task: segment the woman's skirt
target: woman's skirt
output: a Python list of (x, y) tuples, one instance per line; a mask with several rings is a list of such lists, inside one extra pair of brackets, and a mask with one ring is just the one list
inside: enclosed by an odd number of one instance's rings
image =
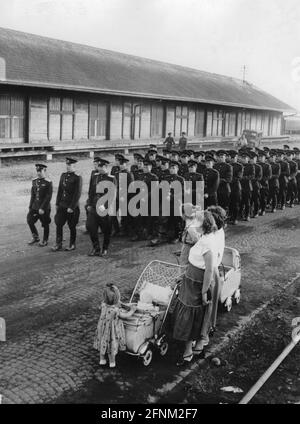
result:
[(182, 341), (196, 340), (200, 338), (204, 318), (205, 308), (202, 304), (202, 290), (204, 275), (204, 270), (195, 267), (189, 263), (181, 286), (180, 287), (178, 296), (174, 303), (174, 307), (172, 315), (172, 335), (174, 339)]

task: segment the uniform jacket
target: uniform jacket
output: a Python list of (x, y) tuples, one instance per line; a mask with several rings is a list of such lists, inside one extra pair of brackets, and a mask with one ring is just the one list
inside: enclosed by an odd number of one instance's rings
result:
[[(115, 178), (111, 176), (106, 173), (103, 173), (95, 172), (93, 178), (90, 190), (88, 194), (88, 198), (87, 205), (96, 208), (97, 202), (100, 198), (106, 194), (108, 190), (106, 188), (103, 193), (97, 193), (97, 185), (102, 181), (109, 181), (113, 183), (115, 183)], [(107, 202), (105, 206), (106, 208), (107, 206)]]
[(229, 193), (231, 192), (230, 183), (232, 182), (233, 174), (233, 170), (232, 165), (227, 163), (220, 162), (216, 164), (215, 164), (214, 168), (219, 172), (220, 179), (219, 190), (223, 190), (221, 191)]
[[(200, 181), (204, 181), (203, 175), (195, 172), (189, 172), (185, 174), (184, 177), (185, 182), (187, 182), (191, 181), (192, 183), (192, 203), (195, 204), (197, 195), (197, 191), (196, 192), (197, 186), (197, 182)], [(199, 196), (200, 194), (200, 193), (198, 194)]]
[(281, 160), (277, 162), (280, 164), (281, 172), (279, 178), (280, 187), (281, 185), (283, 188), (287, 188), (288, 180), (289, 175), (290, 177), (290, 167), (288, 162), (284, 160)]
[(120, 170), (120, 166), (119, 165), (116, 165), (112, 166), (110, 174), (113, 176), (115, 176), (117, 172), (121, 171)]
[(201, 162), (199, 163), (198, 163), (197, 167), (196, 172), (203, 175), (205, 174), (207, 168), (206, 167), (205, 163)]
[(207, 168), (204, 173), (204, 184), (205, 182), (204, 188), (204, 192), (210, 196), (214, 195), (216, 194), (219, 187), (220, 179), (219, 173), (216, 169), (212, 168)]
[(181, 163), (179, 167), (178, 174), (179, 176), (184, 177), (184, 175), (185, 175), (189, 172), (189, 168), (188, 164), (184, 163), (182, 163), (182, 165)]
[(264, 188), (268, 189), (269, 187), (269, 180), (271, 179), (272, 175), (272, 168), (270, 164), (266, 162), (260, 162), (258, 163), (262, 168), (262, 172), (261, 187)]
[(272, 171), (272, 175), (269, 181), (269, 187), (272, 188), (279, 188), (279, 179), (281, 172), (281, 167), (279, 163), (277, 162), (271, 162), (270, 164)]
[(49, 179), (45, 178), (36, 178), (32, 180), (31, 197), (29, 207), (30, 209), (37, 210), (41, 209), (46, 210), (50, 210), (51, 206), (50, 204), (52, 196), (53, 188), (52, 183)]
[(56, 201), (56, 205), (65, 208), (75, 209), (78, 206), (82, 188), (82, 177), (78, 175), (74, 172), (64, 172), (61, 176), (58, 189)]
[(237, 193), (237, 192), (241, 192), (241, 180), (243, 176), (244, 168), (242, 164), (238, 162), (234, 162), (230, 165), (232, 165), (233, 171), (233, 177), (231, 185), (231, 191)]
[(260, 184), (261, 178), (262, 180), (263, 171), (261, 166), (257, 163), (254, 164), (255, 170), (255, 175), (253, 180), (252, 181), (253, 190), (259, 190), (261, 186)]
[(179, 140), (179, 150), (186, 150), (187, 142), (187, 138), (185, 137), (181, 137)]
[(167, 150), (171, 150), (174, 145), (175, 147), (175, 142), (173, 137), (167, 137), (164, 142), (165, 145), (166, 143), (166, 148)]
[(294, 160), (289, 160), (288, 162), (290, 169), (290, 178), (293, 179), (295, 178), (298, 172), (298, 165), (296, 161)]
[(253, 164), (248, 163), (244, 165), (244, 172), (241, 181), (242, 190), (245, 192), (249, 192), (253, 191), (252, 181), (254, 180), (255, 176), (255, 168), (254, 164)]

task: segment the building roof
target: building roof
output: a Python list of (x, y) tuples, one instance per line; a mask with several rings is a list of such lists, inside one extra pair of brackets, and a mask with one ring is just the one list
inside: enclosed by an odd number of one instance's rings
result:
[(179, 100), (278, 111), (290, 111), (295, 109), (278, 99), (254, 86), (237, 79), (181, 66), (69, 42), (48, 38), (8, 29), (0, 28), (0, 55), (6, 62), (6, 75), (4, 79), (0, 77), (0, 83), (65, 89), (92, 92), (160, 99)]

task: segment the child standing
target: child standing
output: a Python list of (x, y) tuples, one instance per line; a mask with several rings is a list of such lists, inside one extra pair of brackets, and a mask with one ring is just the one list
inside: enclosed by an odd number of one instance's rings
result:
[(187, 203), (183, 204), (182, 217), (185, 223), (185, 228), (182, 235), (182, 245), (181, 252), (179, 260), (179, 265), (185, 266), (189, 264), (188, 263), (189, 252), (192, 246), (198, 241), (201, 236), (201, 232), (200, 230), (201, 224), (203, 220), (203, 211), (198, 207), (192, 205), (192, 204)]
[(121, 319), (129, 317), (134, 313), (136, 308), (132, 305), (130, 311), (126, 312), (122, 311), (120, 307), (120, 293), (118, 287), (111, 283), (108, 283), (104, 290), (103, 297), (103, 301), (101, 305), (101, 312), (97, 327), (93, 347), (100, 352), (100, 365), (107, 365), (106, 355), (108, 356), (110, 368), (114, 368), (116, 364), (115, 358), (119, 350), (126, 350), (125, 333), (124, 326)]

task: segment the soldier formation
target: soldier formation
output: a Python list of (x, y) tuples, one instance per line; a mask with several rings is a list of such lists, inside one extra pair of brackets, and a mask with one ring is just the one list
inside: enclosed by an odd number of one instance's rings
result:
[[(170, 189), (170, 214), (166, 217), (162, 212), (162, 200), (160, 196), (158, 216), (151, 216), (151, 183), (165, 181), (169, 183), (176, 181), (182, 186), (182, 193), (186, 188), (186, 182), (191, 182), (193, 205), (198, 204), (196, 183), (201, 180), (204, 185), (204, 208), (215, 205), (221, 206), (227, 213), (227, 222), (236, 225), (239, 220), (249, 221), (253, 218), (265, 215), (267, 209), (274, 214), (278, 208), (284, 210), (286, 206), (293, 207), (296, 202), (300, 203), (300, 149), (296, 147), (291, 149), (286, 144), (283, 149), (255, 148), (244, 147), (238, 150), (222, 150), (196, 151), (184, 149), (174, 150), (174, 141), (170, 133), (165, 143), (166, 147), (160, 155), (155, 145), (151, 145), (145, 157), (138, 153), (133, 154), (134, 162), (129, 168), (129, 159), (120, 154), (115, 154), (115, 162), (109, 174), (109, 162), (98, 156), (94, 158), (94, 168), (91, 173), (86, 204), (86, 228), (91, 240), (92, 248), (89, 256), (106, 256), (112, 235), (121, 235), (129, 237), (132, 241), (141, 240), (148, 240), (150, 245), (154, 246), (164, 242), (177, 243), (180, 239), (184, 224), (176, 209), (181, 208), (181, 204)], [(76, 229), (79, 219), (79, 200), (81, 195), (82, 179), (75, 171), (76, 159), (66, 158), (67, 171), (61, 175), (56, 200), (56, 214), (54, 219), (56, 226), (56, 243), (52, 250), (57, 251), (63, 250), (63, 226), (67, 223), (70, 230), (70, 245), (64, 250), (71, 251), (76, 248)], [(52, 183), (46, 177), (46, 164), (36, 164), (37, 178), (33, 180), (27, 221), (32, 234), (32, 239), (29, 244), (39, 243), (41, 247), (48, 245), (52, 190)], [(148, 186), (148, 216), (132, 216), (129, 212), (118, 217), (120, 203), (126, 198), (127, 206), (130, 200), (130, 193), (124, 193), (119, 181), (122, 173), (126, 173), (127, 188), (132, 181), (143, 181)], [(97, 184), (102, 181), (110, 181), (115, 186), (116, 214), (112, 212), (105, 216), (100, 216), (97, 211), (97, 201), (107, 193), (97, 193)], [(40, 240), (35, 224), (39, 219), (44, 229), (43, 239)], [(103, 235), (102, 248), (99, 239), (99, 227)], [(181, 145), (186, 145), (183, 139)]]

